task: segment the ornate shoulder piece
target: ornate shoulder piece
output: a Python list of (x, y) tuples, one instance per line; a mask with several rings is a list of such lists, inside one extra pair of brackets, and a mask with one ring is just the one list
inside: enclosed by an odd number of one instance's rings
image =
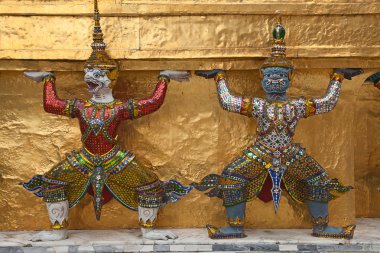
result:
[(316, 114), (316, 107), (315, 103), (310, 99), (306, 99), (308, 100), (305, 100), (305, 115), (304, 117), (306, 118), (310, 116), (312, 116)]
[(73, 118), (75, 117), (75, 105), (77, 101), (77, 100), (75, 97), (74, 99), (70, 99), (66, 100), (66, 106), (64, 110), (64, 112), (66, 115), (67, 116)]
[(253, 103), (252, 98), (248, 97), (243, 97), (241, 103), (241, 108), (240, 113), (249, 117), (250, 117), (254, 116), (252, 115), (253, 107)]

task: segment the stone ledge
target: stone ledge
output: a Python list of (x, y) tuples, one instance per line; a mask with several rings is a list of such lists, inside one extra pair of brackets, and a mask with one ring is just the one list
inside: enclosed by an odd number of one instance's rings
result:
[(55, 242), (32, 242), (28, 240), (34, 232), (29, 231), (5, 232), (0, 232), (0, 253), (7, 252), (37, 252), (41, 253), (86, 252), (248, 252), (360, 252), (380, 252), (380, 219), (357, 219), (358, 225), (354, 239), (349, 241), (345, 240), (339, 240), (315, 238), (310, 235), (310, 230), (300, 229), (251, 229), (246, 231), (247, 238), (228, 240), (212, 240), (207, 237), (207, 233), (205, 229), (172, 229), (180, 237), (176, 240), (164, 241), (157, 241), (147, 240), (142, 238), (138, 229), (118, 230), (71, 230), (69, 239)]

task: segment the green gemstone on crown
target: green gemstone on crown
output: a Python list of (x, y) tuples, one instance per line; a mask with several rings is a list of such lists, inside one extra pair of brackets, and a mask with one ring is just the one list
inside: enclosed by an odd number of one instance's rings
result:
[(278, 24), (274, 27), (273, 32), (273, 38), (276, 39), (284, 39), (285, 35), (285, 31), (284, 27), (280, 24)]

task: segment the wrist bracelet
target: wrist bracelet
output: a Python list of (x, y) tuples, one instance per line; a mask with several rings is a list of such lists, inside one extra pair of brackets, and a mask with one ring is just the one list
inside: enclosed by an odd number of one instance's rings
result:
[(225, 79), (226, 77), (226, 76), (225, 72), (218, 72), (216, 76), (214, 78), (215, 82), (217, 82), (222, 79)]
[(344, 80), (344, 75), (340, 73), (335, 72), (330, 76), (330, 80), (335, 80), (341, 82)]
[(161, 74), (160, 76), (159, 74), (158, 80), (161, 81), (165, 81), (167, 83), (171, 82), (170, 81), (170, 80), (169, 76)]

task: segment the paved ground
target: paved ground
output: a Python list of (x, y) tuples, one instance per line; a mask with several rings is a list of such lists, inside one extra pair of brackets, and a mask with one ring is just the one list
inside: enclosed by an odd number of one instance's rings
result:
[(180, 237), (176, 240), (164, 241), (155, 241), (143, 239), (140, 234), (140, 229), (120, 230), (71, 230), (69, 239), (55, 242), (32, 242), (28, 240), (34, 232), (30, 231), (6, 232), (0, 232), (0, 253), (6, 252), (19, 253), (53, 253), (100, 252), (225, 252), (337, 252), (380, 252), (380, 218), (378, 219), (357, 219), (357, 227), (354, 239), (349, 241), (345, 240), (322, 239), (310, 236), (310, 229), (254, 229), (245, 231), (248, 237), (240, 239), (220, 240), (212, 240), (207, 237), (206, 229), (172, 229)]

